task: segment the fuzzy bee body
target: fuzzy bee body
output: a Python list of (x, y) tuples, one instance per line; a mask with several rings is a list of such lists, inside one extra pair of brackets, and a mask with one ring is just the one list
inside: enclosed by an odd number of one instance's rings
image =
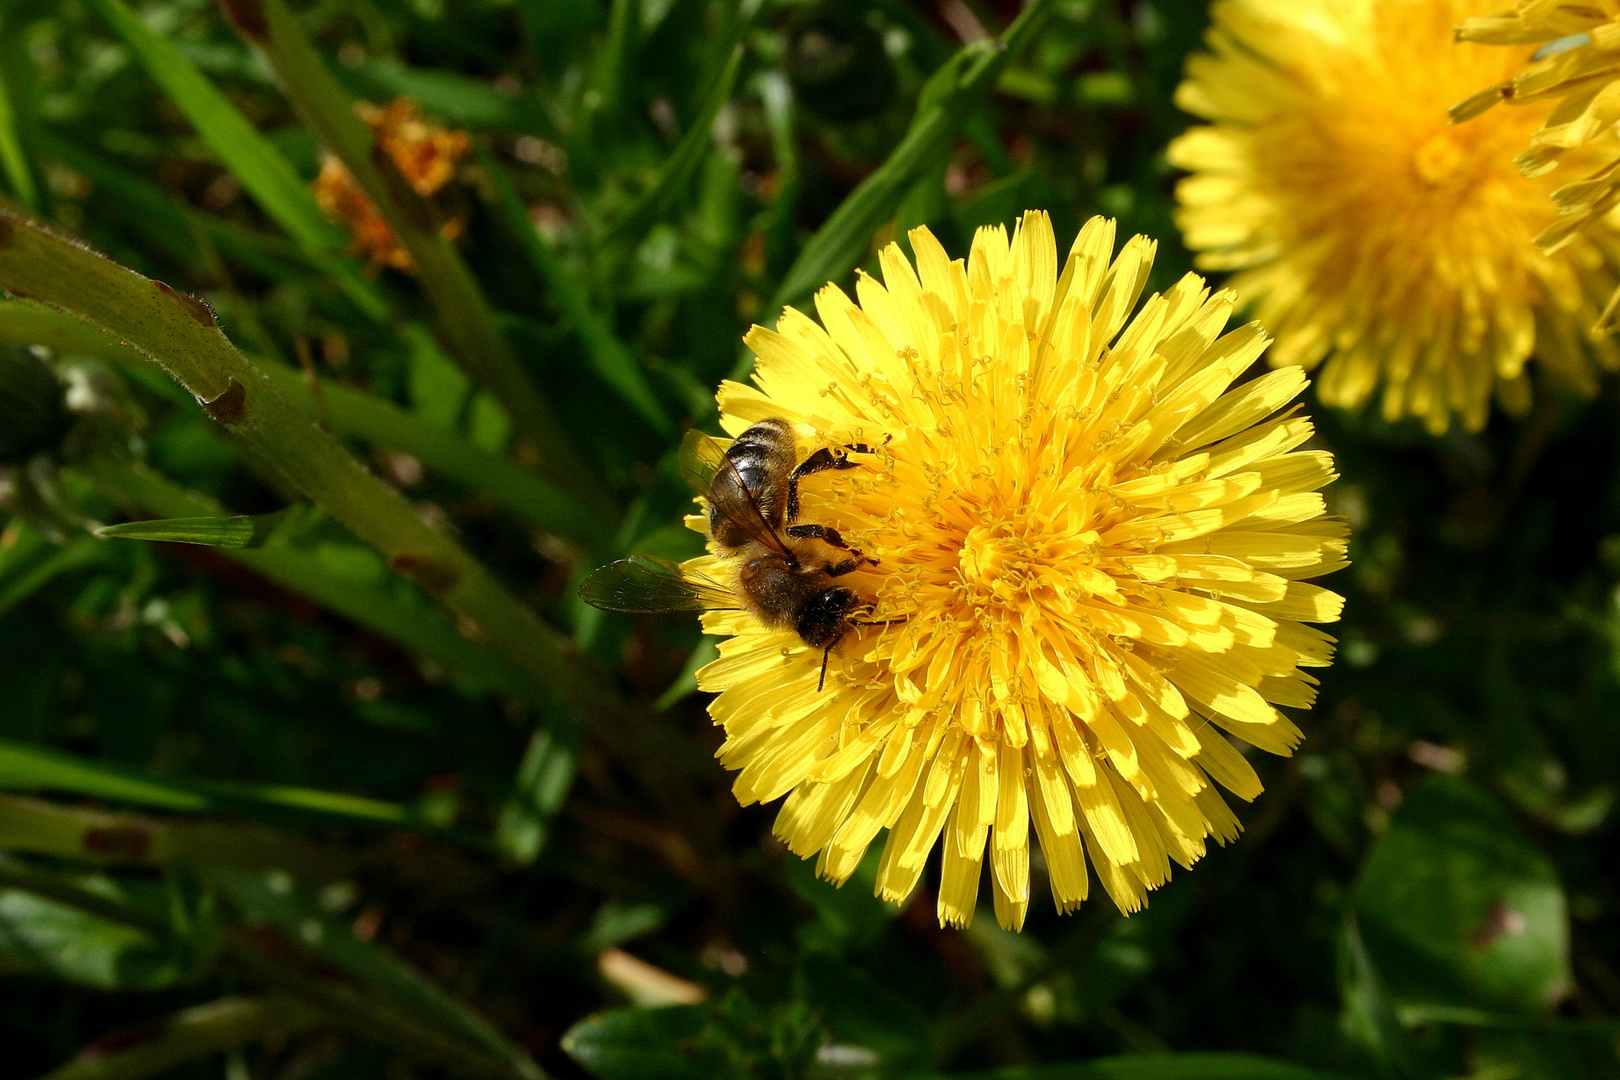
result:
[(743, 565), (738, 577), (738, 586), (744, 606), (764, 624), (777, 629), (794, 629), (810, 647), (829, 649), (848, 631), (848, 616), (864, 603), (852, 588), (834, 584), (830, 573), (824, 568), (796, 565), (769, 551), (752, 557)]
[(859, 443), (837, 451), (823, 447), (799, 462), (792, 426), (782, 418), (767, 418), (747, 428), (727, 448), (701, 433), (690, 432), (682, 446), (681, 465), (685, 477), (707, 501), (709, 534), (720, 557), (739, 561), (735, 589), (689, 575), (677, 565), (639, 555), (598, 569), (581, 585), (580, 594), (590, 604), (607, 610), (635, 613), (744, 609), (772, 629), (793, 629), (807, 645), (823, 650), (822, 681), (831, 651), (856, 623), (852, 615), (873, 605), (851, 588), (834, 580), (874, 561), (849, 548), (837, 530), (820, 524), (799, 522), (798, 480), (819, 471), (857, 467), (846, 451), (869, 453), (869, 448)]

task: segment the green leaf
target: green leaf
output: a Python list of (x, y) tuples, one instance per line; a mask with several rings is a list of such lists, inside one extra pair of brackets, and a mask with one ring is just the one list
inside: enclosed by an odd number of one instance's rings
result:
[(581, 954), (594, 957), (604, 950), (615, 947), (662, 928), (668, 920), (668, 913), (660, 906), (649, 904), (627, 906), (611, 900), (596, 911), (590, 929), (576, 942)]
[(1368, 951), (1394, 998), (1404, 1001), (1451, 1003), (1533, 1012), (1548, 1009), (1569, 991), (1571, 980), (1566, 899), (1552, 866), (1491, 797), (1461, 779), (1437, 775), (1409, 791), (1387, 830), (1368, 853), (1353, 888), (1352, 901)]
[(1553, 1032), (1497, 1031), (1486, 1030), (1477, 1033), (1471, 1061), (1474, 1077), (1510, 1076), (1518, 1080), (1611, 1080), (1616, 1074), (1616, 1055), (1613, 1031), (1580, 1033), (1564, 1030)]
[(572, 784), (578, 757), (577, 739), (561, 739), (553, 731), (542, 728), (532, 735), (509, 794), (501, 809), (497, 830), (497, 840), (504, 853), (521, 863), (531, 863), (537, 858), (544, 845), (550, 823), (565, 801)]
[[(139, 929), (94, 915), (56, 900), (23, 891), (0, 889), (0, 955), (24, 967), (71, 982), (104, 990), (155, 990), (171, 984), (184, 972), (177, 955)], [(109, 879), (98, 879), (104, 889), (112, 887)]]
[(709, 1024), (708, 1006), (677, 1006), (657, 1009), (618, 1009), (590, 1016), (570, 1029), (562, 1040), (562, 1048), (580, 1064), (602, 1080), (711, 1080), (728, 1074), (720, 1047), (700, 1037)]
[(472, 388), (471, 380), (444, 353), (426, 330), (418, 326), (406, 326), (403, 335), (410, 348), (408, 379), (410, 404), (413, 415), (430, 427), (445, 431), (455, 431), (461, 423)]
[(96, 528), (93, 532), (99, 537), (182, 543), (233, 549), (257, 547), (286, 519), (285, 511), (271, 514), (160, 519), (128, 522)]

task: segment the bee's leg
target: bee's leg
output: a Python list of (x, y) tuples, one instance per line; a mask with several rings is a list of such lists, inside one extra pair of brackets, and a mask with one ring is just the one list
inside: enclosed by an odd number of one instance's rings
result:
[(818, 539), (838, 549), (849, 551), (857, 565), (864, 561), (878, 566), (878, 559), (868, 559), (858, 550), (851, 548), (838, 531), (827, 526), (811, 523), (787, 526), (784, 531), (788, 537), (799, 539)]
[(836, 578), (847, 574), (861, 567), (864, 562), (870, 561), (875, 564), (876, 560), (867, 560), (858, 556), (828, 567), (825, 571), (829, 577)]
[[(871, 455), (875, 452), (871, 445), (861, 442), (842, 444), (844, 449), (852, 453), (865, 454)], [(879, 444), (879, 448), (886, 446), (892, 441), (892, 434), (885, 434), (883, 441)], [(838, 466), (843, 468), (854, 467), (854, 463)]]
[[(810, 455), (791, 471), (787, 485), (786, 521), (791, 522), (797, 519), (799, 508), (798, 482), (801, 477), (811, 475), (831, 469), (842, 470), (858, 467), (858, 463), (850, 460), (846, 453), (823, 447)], [(869, 453), (870, 449), (863, 444), (852, 444), (846, 448), (854, 452)]]
[(850, 550), (848, 544), (837, 530), (820, 524), (807, 523), (787, 526), (784, 531), (790, 537), (798, 539), (818, 539), (834, 547), (845, 550)]

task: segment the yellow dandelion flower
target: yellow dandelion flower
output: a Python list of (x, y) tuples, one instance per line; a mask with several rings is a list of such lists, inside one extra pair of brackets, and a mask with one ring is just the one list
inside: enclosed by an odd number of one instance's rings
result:
[[(1456, 29), (1457, 40), (1502, 45), (1543, 44), (1527, 69), (1458, 103), (1451, 110), (1454, 122), (1467, 121), (1500, 101), (1518, 106), (1555, 100), (1557, 106), (1536, 129), (1516, 161), (1524, 175), (1537, 178), (1554, 170), (1566, 153), (1601, 139), (1611, 142), (1614, 126), (1620, 119), (1620, 1), (1604, 0), (1575, 4), (1562, 0), (1520, 0), (1513, 10), (1465, 19)], [(1578, 166), (1589, 173), (1581, 180), (1561, 186), (1551, 194), (1561, 216), (1535, 239), (1542, 250), (1555, 251), (1608, 215), (1620, 202), (1620, 163), (1609, 148), (1595, 164), (1589, 161)], [(1610, 299), (1597, 328), (1600, 333), (1620, 329), (1620, 294), (1618, 290)]]
[[(1088, 866), (1123, 912), (1139, 909), (1147, 892), (1240, 829), (1216, 785), (1247, 801), (1261, 792), (1258, 776), (1225, 733), (1286, 756), (1302, 734), (1274, 705), (1310, 706), (1316, 681), (1301, 669), (1329, 663), (1333, 639), (1304, 623), (1336, 620), (1342, 598), (1305, 580), (1344, 567), (1347, 530), (1317, 491), (1335, 477), (1329, 453), (1302, 449), (1312, 424), (1286, 405), (1308, 382), (1298, 367), (1275, 371), (1230, 389), (1268, 344), (1257, 324), (1221, 334), (1234, 302), (1191, 273), (1132, 316), (1156, 247), (1134, 236), (1111, 263), (1115, 223), (1092, 218), (1061, 263), (1047, 215), (1028, 212), (1017, 229), (981, 228), (967, 260), (952, 261), (926, 228), (911, 232), (916, 269), (893, 244), (880, 253), (883, 283), (862, 275), (855, 301), (831, 284), (814, 298), (821, 323), (788, 308), (775, 331), (755, 326), (745, 340), (758, 359), (754, 386), (724, 383), (717, 397), (730, 436), (772, 417), (791, 425), (800, 461), (824, 448), (848, 454), (845, 466), (803, 477), (797, 522), (830, 526), (871, 564), (837, 578), (869, 604), (832, 650), (824, 688), (817, 689), (824, 652), (743, 612), (706, 612), (704, 629), (727, 638), (698, 678), (727, 737), (719, 755), (743, 804), (784, 798), (775, 834), (841, 884), (885, 829), (876, 891), (893, 902), (911, 894), (936, 843), (943, 852), (937, 910), (942, 924), (969, 924), (987, 858), (998, 921), (1021, 928), (1030, 897), (1032, 844), (1038, 843), (1057, 908), (1069, 912), (1088, 896)], [(716, 552), (686, 564), (686, 571), (735, 582), (737, 556)]]
[(1276, 339), (1271, 364), (1324, 365), (1317, 392), (1327, 404), (1356, 409), (1380, 390), (1385, 418), (1418, 417), (1439, 434), (1456, 418), (1473, 431), (1486, 423), (1493, 394), (1509, 412), (1522, 412), (1530, 400), (1524, 363), (1534, 354), (1547, 373), (1590, 392), (1594, 367), (1620, 367), (1620, 349), (1590, 329), (1615, 282), (1620, 240), (1609, 228), (1596, 229), (1553, 256), (1537, 250), (1531, 241), (1555, 219), (1548, 182), (1522, 177), (1509, 160), (1542, 120), (1542, 110), (1503, 110), (1468, 125), (1449, 126), (1446, 107), (1512, 71), (1516, 61), (1501, 50), (1452, 42), (1451, 26), (1493, 0), (1221, 0), (1212, 7), (1211, 54), (1192, 57), (1176, 99), (1183, 109), (1214, 122), (1191, 129), (1170, 146), (1170, 161), (1194, 174), (1178, 185), (1179, 223), (1202, 268), (1238, 271), (1229, 284)]

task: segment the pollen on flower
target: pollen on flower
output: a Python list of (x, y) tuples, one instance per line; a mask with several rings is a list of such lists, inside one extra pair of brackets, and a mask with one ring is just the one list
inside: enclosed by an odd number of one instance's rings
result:
[[(1526, 362), (1534, 357), (1553, 378), (1590, 393), (1596, 371), (1620, 366), (1620, 348), (1592, 328), (1620, 264), (1620, 233), (1600, 224), (1555, 253), (1535, 250), (1533, 239), (1560, 224), (1550, 198), (1556, 181), (1522, 177), (1511, 160), (1547, 117), (1548, 107), (1497, 111), (1456, 127), (1448, 122), (1446, 107), (1515, 72), (1522, 58), (1475, 44), (1453, 44), (1452, 25), (1493, 8), (1500, 0), (1223, 0), (1212, 7), (1211, 54), (1192, 58), (1177, 103), (1213, 123), (1191, 129), (1169, 147), (1170, 161), (1193, 174), (1178, 186), (1178, 221), (1201, 267), (1237, 271), (1229, 284), (1277, 338), (1270, 362), (1323, 368), (1317, 391), (1327, 404), (1355, 409), (1378, 395), (1385, 418), (1419, 417), (1436, 434), (1457, 420), (1473, 431), (1486, 423), (1493, 397), (1509, 412), (1523, 412), (1531, 398)], [(1614, 158), (1620, 143), (1578, 150), (1583, 167)]]
[[(1021, 928), (1031, 895), (1031, 845), (1039, 845), (1056, 907), (1068, 912), (1088, 897), (1093, 875), (1123, 912), (1139, 908), (1146, 892), (1240, 830), (1217, 785), (1245, 800), (1260, 793), (1259, 777), (1228, 736), (1270, 753), (1289, 754), (1302, 734), (1275, 706), (1309, 707), (1316, 682), (1303, 669), (1329, 663), (1333, 639), (1304, 624), (1336, 620), (1342, 600), (1305, 580), (1345, 566), (1346, 524), (1326, 515), (1319, 489), (1335, 477), (1328, 453), (1302, 449), (1312, 425), (1287, 405), (1307, 383), (1297, 367), (1231, 386), (1268, 344), (1254, 324), (1222, 334), (1234, 301), (1191, 274), (1132, 314), (1148, 277), (1154, 245), (1136, 236), (1113, 259), (1114, 223), (1093, 218), (1061, 261), (1047, 216), (1029, 212), (1014, 231), (980, 229), (968, 259), (952, 261), (926, 228), (912, 232), (915, 268), (893, 244), (880, 254), (883, 283), (862, 275), (854, 299), (830, 285), (815, 297), (819, 322), (788, 308), (775, 330), (755, 326), (746, 339), (759, 360), (753, 386), (722, 384), (722, 426), (734, 436), (768, 416), (790, 422), (804, 457), (822, 447), (870, 446), (850, 456), (855, 468), (804, 476), (799, 521), (829, 525), (875, 562), (839, 578), (872, 606), (831, 653), (825, 687), (817, 689), (822, 652), (741, 612), (708, 612), (705, 629), (724, 636), (719, 658), (698, 675), (727, 738), (719, 754), (743, 803), (784, 798), (775, 833), (833, 882), (845, 881), (884, 832), (876, 891), (895, 901), (914, 891), (934, 848), (941, 850), (937, 912), (942, 924), (967, 925), (986, 876), (1000, 923)], [(723, 578), (726, 557), (712, 554), (687, 565)]]
[[(425, 198), (439, 193), (454, 177), (457, 166), (471, 153), (471, 141), (466, 132), (439, 127), (424, 121), (414, 101), (400, 97), (382, 108), (363, 102), (356, 107), (361, 118), (371, 128), (378, 147), (387, 153), (413, 190)], [(344, 164), (334, 155), (326, 154), (313, 188), (319, 206), (328, 217), (344, 226), (350, 232), (352, 249), (374, 268), (385, 265), (407, 272), (414, 271), (414, 260)], [(445, 221), (440, 231), (448, 240), (458, 236), (466, 224), (461, 217), (451, 217)]]

